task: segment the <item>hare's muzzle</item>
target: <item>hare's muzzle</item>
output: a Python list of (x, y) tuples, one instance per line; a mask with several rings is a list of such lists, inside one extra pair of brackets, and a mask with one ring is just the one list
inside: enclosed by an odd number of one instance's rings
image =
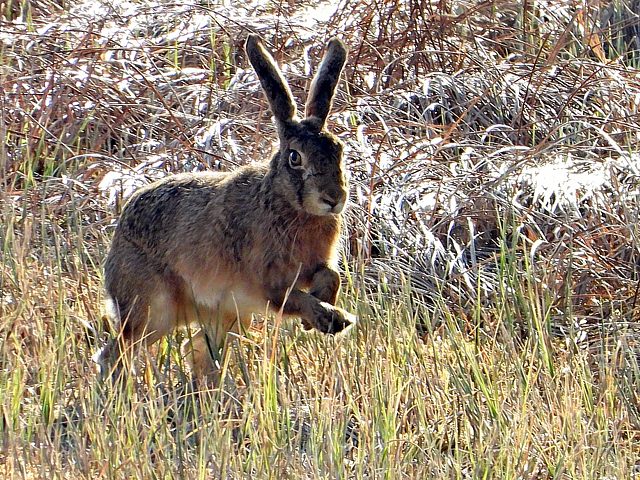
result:
[(347, 194), (346, 190), (341, 188), (337, 188), (322, 192), (319, 196), (319, 203), (324, 205), (327, 210), (327, 214), (340, 214), (344, 209), (347, 199)]
[(321, 196), (321, 202), (325, 203), (329, 208), (328, 213), (338, 214), (342, 212), (344, 208), (345, 204), (345, 198), (337, 199), (325, 194)]

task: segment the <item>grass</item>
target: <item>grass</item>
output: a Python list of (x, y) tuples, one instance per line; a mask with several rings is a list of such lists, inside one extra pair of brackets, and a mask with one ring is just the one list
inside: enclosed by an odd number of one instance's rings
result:
[[(0, 31), (0, 346), (0, 477), (5, 479), (340, 478), (608, 479), (640, 477), (640, 416), (637, 303), (638, 146), (637, 53), (633, 39), (635, 17), (628, 1), (615, 1), (603, 9), (587, 1), (578, 15), (562, 2), (402, 2), (344, 2), (312, 28), (306, 21), (307, 10), (294, 2), (223, 7), (210, 1), (187, 7), (148, 0), (93, 10), (45, 1), (0, 4), (7, 31)], [(303, 50), (312, 62), (324, 38), (338, 32), (352, 51), (331, 127), (346, 141), (353, 195), (345, 241), (341, 303), (361, 319), (351, 333), (338, 338), (303, 333), (297, 322), (261, 318), (245, 337), (232, 337), (221, 389), (195, 383), (179, 352), (180, 331), (142, 356), (138, 373), (121, 388), (98, 382), (91, 356), (101, 343), (102, 266), (122, 201), (140, 184), (173, 171), (230, 168), (264, 157), (269, 147), (270, 118), (255, 79), (248, 75), (240, 44), (248, 31), (260, 31), (271, 43), (299, 98), (307, 87)]]

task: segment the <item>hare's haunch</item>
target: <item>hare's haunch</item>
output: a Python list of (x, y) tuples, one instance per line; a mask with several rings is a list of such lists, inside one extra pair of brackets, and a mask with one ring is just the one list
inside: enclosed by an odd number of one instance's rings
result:
[(346, 59), (346, 48), (336, 37), (330, 41), (309, 93), (304, 119), (297, 119), (295, 104), (288, 86), (276, 64), (258, 36), (250, 35), (246, 43), (246, 52), (271, 106), (280, 140), (279, 151), (267, 162), (243, 167), (231, 173), (192, 173), (170, 176), (137, 191), (124, 207), (105, 265), (105, 280), (109, 315), (119, 334), (97, 356), (103, 370), (120, 364), (122, 354), (133, 345), (153, 343), (180, 325), (201, 324), (209, 334), (194, 338), (192, 346), (195, 368), (207, 374), (211, 348), (222, 349), (227, 332), (241, 330), (249, 325), (253, 313), (264, 313), (268, 308), (301, 318), (305, 328), (314, 328), (325, 333), (337, 333), (354, 323), (355, 317), (334, 305), (341, 281), (336, 270), (336, 250), (341, 227), (341, 217), (348, 195), (341, 142), (324, 128), (338, 81)]

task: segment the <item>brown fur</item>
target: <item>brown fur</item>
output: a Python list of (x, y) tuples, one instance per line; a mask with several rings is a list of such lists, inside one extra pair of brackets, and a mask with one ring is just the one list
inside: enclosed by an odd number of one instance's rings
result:
[(197, 371), (208, 372), (206, 360), (210, 351), (222, 348), (227, 332), (241, 330), (249, 325), (253, 313), (264, 313), (269, 307), (302, 318), (305, 328), (315, 328), (325, 333), (338, 333), (356, 321), (351, 314), (334, 306), (340, 284), (336, 266), (336, 251), (341, 225), (341, 214), (347, 198), (348, 187), (345, 178), (341, 142), (324, 128), (337, 82), (346, 58), (346, 50), (338, 39), (331, 40), (310, 94), (307, 110), (314, 115), (299, 121), (295, 116), (296, 108), (288, 88), (274, 61), (257, 36), (249, 36), (246, 49), (274, 112), (281, 146), (269, 163), (246, 166), (230, 173), (190, 173), (171, 176), (143, 188), (134, 194), (123, 210), (105, 266), (106, 289), (114, 321), (121, 333), (119, 340), (112, 341), (98, 356), (103, 368), (112, 363), (134, 343), (152, 343), (181, 325), (198, 323), (214, 329), (213, 338), (199, 335), (192, 344), (192, 352)]

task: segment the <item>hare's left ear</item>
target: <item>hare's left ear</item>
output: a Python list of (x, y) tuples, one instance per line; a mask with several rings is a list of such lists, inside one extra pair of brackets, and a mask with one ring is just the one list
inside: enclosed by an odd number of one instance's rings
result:
[(283, 125), (292, 120), (296, 114), (296, 109), (294, 100), (288, 85), (271, 54), (265, 48), (260, 37), (256, 34), (248, 35), (245, 48), (250, 61), (259, 79), (270, 104), (272, 111), (277, 123)]
[(306, 117), (314, 117), (319, 120), (319, 124), (323, 127), (330, 112), (335, 91), (341, 73), (346, 61), (347, 55), (347, 51), (344, 43), (335, 36), (328, 42), (325, 54), (320, 66), (311, 86), (307, 101), (305, 113)]

